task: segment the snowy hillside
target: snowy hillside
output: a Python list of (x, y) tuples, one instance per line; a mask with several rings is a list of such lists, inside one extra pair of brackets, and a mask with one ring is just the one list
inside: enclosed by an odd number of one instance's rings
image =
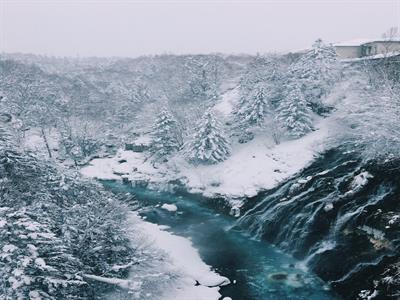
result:
[(92, 160), (88, 166), (84, 167), (81, 171), (84, 176), (107, 180), (121, 180), (127, 178), (134, 183), (145, 183), (154, 188), (169, 189), (169, 183), (177, 179), (186, 186), (188, 190), (194, 193), (201, 193), (206, 196), (211, 197), (222, 196), (228, 199), (255, 196), (258, 191), (272, 188), (281, 182), (299, 171), (312, 161), (317, 154), (324, 149), (324, 140), (329, 132), (329, 120), (322, 120), (319, 124), (317, 130), (298, 140), (287, 141), (275, 146), (269, 137), (258, 136), (251, 142), (244, 144), (236, 144), (233, 148), (232, 155), (225, 161), (217, 165), (193, 166), (187, 163), (184, 158), (177, 156), (165, 165), (159, 165), (155, 168), (147, 157), (147, 153), (138, 153), (130, 151), (120, 151), (114, 158), (102, 158)]

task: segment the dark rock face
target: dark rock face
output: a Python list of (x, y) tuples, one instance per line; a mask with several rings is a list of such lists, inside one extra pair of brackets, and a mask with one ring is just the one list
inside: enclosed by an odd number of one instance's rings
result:
[(356, 299), (362, 290), (378, 291), (380, 299), (384, 299), (395, 293), (400, 291), (400, 286), (383, 287), (377, 283), (393, 264), (400, 261), (400, 164), (384, 165), (363, 162), (357, 154), (343, 149), (336, 149), (327, 152), (299, 174), (275, 189), (261, 194), (247, 202), (246, 212), (238, 221), (237, 226), (246, 230), (257, 238), (265, 239), (298, 258), (303, 259), (312, 270), (331, 285), (333, 289), (345, 298)]

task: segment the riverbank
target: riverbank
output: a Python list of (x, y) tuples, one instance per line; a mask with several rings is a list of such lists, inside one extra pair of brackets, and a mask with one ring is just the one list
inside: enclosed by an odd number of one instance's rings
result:
[[(147, 268), (147, 273), (141, 277), (152, 277), (151, 285), (141, 285), (145, 292), (142, 291), (140, 296), (146, 299), (184, 300), (188, 299), (199, 300), (205, 300), (220, 299), (221, 295), (219, 292), (221, 286), (230, 284), (230, 280), (214, 271), (205, 263), (201, 259), (198, 252), (189, 240), (166, 231), (167, 227), (144, 221), (138, 214), (131, 212), (128, 216), (128, 223), (130, 226), (130, 236), (133, 241), (137, 241), (139, 235), (144, 242), (145, 251), (157, 252), (158, 262), (153, 262), (155, 269)], [(143, 268), (140, 266), (132, 266), (128, 280), (134, 283), (137, 279), (138, 273), (143, 275), (143, 272), (137, 272), (137, 268)]]
[(144, 186), (150, 189), (168, 191), (177, 186), (184, 187), (188, 192), (202, 195), (209, 198), (224, 198), (231, 207), (239, 210), (245, 198), (253, 197), (263, 190), (271, 189), (298, 172), (312, 162), (316, 155), (324, 150), (324, 141), (329, 134), (330, 118), (320, 120), (315, 131), (300, 139), (284, 141), (280, 145), (275, 145), (268, 136), (260, 135), (253, 140), (245, 144), (235, 144), (233, 154), (225, 161), (216, 165), (207, 165), (195, 166), (191, 165), (179, 154), (170, 158), (168, 162), (159, 164), (152, 163), (149, 153), (119, 150), (114, 157), (98, 158), (93, 160), (86, 166), (82, 168), (81, 172), (84, 176), (104, 180), (117, 180), (137, 186)]

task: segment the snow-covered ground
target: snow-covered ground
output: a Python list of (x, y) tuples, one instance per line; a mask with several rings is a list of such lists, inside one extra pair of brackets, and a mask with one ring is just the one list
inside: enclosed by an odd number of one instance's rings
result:
[[(165, 227), (144, 221), (136, 213), (130, 213), (129, 220), (132, 240), (135, 244), (140, 233), (147, 242), (146, 244), (155, 251), (160, 252), (164, 255), (157, 264), (155, 272), (157, 272), (151, 276), (159, 278), (154, 285), (147, 287), (148, 291), (143, 291), (145, 288), (144, 283), (137, 283), (142, 281), (138, 278), (134, 268), (132, 268), (132, 273), (128, 281), (136, 284), (130, 284), (130, 286), (138, 287), (151, 299), (176, 300), (216, 300), (220, 298), (219, 287), (230, 283), (229, 279), (218, 274), (202, 261), (197, 250), (193, 248), (192, 244), (188, 239), (174, 235), (164, 230)], [(157, 290), (156, 286), (163, 287)], [(150, 248), (145, 251), (151, 251)]]
[(277, 145), (272, 145), (268, 137), (260, 136), (245, 144), (238, 144), (230, 157), (225, 161), (219, 164), (210, 166), (202, 166), (194, 167), (183, 163), (180, 172), (186, 180), (185, 184), (192, 192), (201, 192), (207, 196), (221, 195), (230, 198), (248, 197), (255, 196), (259, 191), (272, 188), (284, 180), (298, 172), (313, 160), (315, 154), (323, 148), (323, 141), (327, 133), (328, 129), (323, 122), (320, 128), (314, 132), (298, 140), (287, 141)]
[(272, 144), (268, 136), (259, 135), (253, 140), (245, 144), (236, 144), (233, 148), (232, 155), (224, 162), (214, 165), (194, 166), (186, 162), (184, 158), (180, 156), (173, 157), (167, 164), (153, 166), (146, 153), (140, 153), (120, 150), (114, 158), (101, 158), (92, 160), (88, 166), (84, 167), (81, 171), (84, 176), (102, 179), (118, 180), (124, 177), (135, 183), (148, 183), (150, 188), (167, 188), (167, 182), (178, 180), (185, 185), (189, 192), (200, 193), (209, 197), (221, 196), (232, 200), (233, 205), (237, 205), (234, 199), (242, 197), (250, 197), (256, 195), (258, 191), (272, 188), (284, 180), (298, 172), (313, 160), (315, 155), (323, 149), (325, 139), (329, 131), (329, 119), (323, 119), (317, 126), (317, 130), (300, 139), (285, 141), (278, 145)]
[(238, 103), (239, 99), (239, 89), (240, 88), (236, 87), (226, 91), (221, 97), (221, 98), (218, 102), (214, 107), (214, 112), (218, 113), (224, 116), (225, 117), (229, 116), (233, 111), (234, 106)]

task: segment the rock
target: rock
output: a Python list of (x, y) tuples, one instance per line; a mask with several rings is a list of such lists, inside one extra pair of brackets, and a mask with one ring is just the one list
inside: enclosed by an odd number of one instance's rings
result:
[(209, 184), (213, 187), (219, 187), (221, 184), (221, 182), (215, 180), (213, 181)]
[(139, 187), (147, 187), (148, 185), (148, 181), (146, 180), (136, 180), (133, 182), (134, 186)]
[(274, 273), (269, 275), (269, 279), (276, 281), (284, 281), (288, 279), (288, 274), (286, 273)]
[(130, 184), (130, 181), (128, 177), (122, 177), (122, 180), (123, 184)]
[(334, 207), (333, 204), (334, 203), (327, 203), (324, 207), (324, 211), (327, 212), (331, 211)]
[(240, 215), (240, 208), (238, 207), (232, 207), (229, 214), (235, 217), (239, 217)]

